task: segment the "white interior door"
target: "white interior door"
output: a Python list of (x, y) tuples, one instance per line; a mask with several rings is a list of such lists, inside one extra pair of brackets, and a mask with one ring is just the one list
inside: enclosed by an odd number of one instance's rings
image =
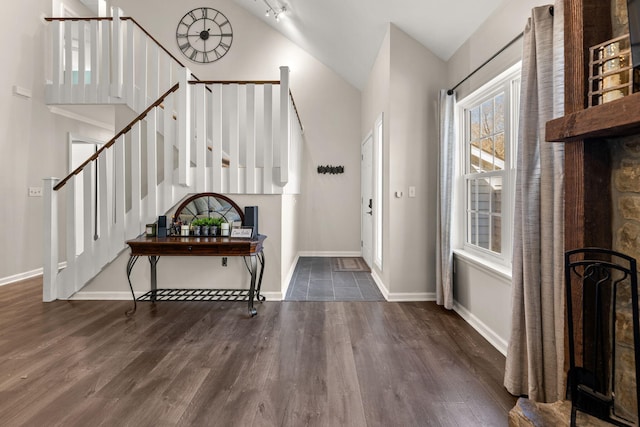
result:
[(373, 136), (371, 132), (365, 139), (362, 144), (361, 177), (361, 235), (362, 257), (369, 266), (372, 266), (373, 236), (373, 166)]

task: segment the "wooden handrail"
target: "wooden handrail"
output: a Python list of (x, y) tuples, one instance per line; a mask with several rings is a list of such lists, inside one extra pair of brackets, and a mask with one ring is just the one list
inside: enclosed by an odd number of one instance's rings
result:
[[(245, 85), (249, 84), (264, 85), (268, 84), (279, 85), (281, 82), (278, 80), (257, 80), (251, 81), (229, 80), (221, 80), (215, 81), (211, 80), (207, 81), (198, 80), (196, 81), (189, 81), (188, 84), (206, 84), (204, 85), (219, 84), (225, 85), (232, 84)], [(289, 90), (289, 95), (292, 101), (295, 113), (301, 128), (304, 134), (304, 128), (294, 99), (291, 90)]]
[(118, 138), (130, 131), (135, 124), (140, 121), (154, 108), (159, 107), (166, 97), (177, 90), (180, 87), (178, 82), (174, 86), (164, 93), (161, 97), (148, 107), (119, 132), (110, 140), (106, 143), (95, 153), (73, 171), (68, 175), (54, 187), (55, 192), (63, 187), (72, 177), (80, 173), (84, 168), (87, 165), (91, 162), (97, 160), (100, 154), (107, 149), (114, 145)]
[(96, 20), (100, 21), (103, 20), (107, 20), (111, 21), (114, 19), (111, 17), (45, 17), (44, 20), (48, 22), (55, 21), (87, 21)]
[(197, 81), (189, 81), (188, 84), (204, 84), (208, 85), (213, 84), (221, 84), (225, 85), (232, 84), (237, 84), (241, 85), (252, 84), (262, 85), (271, 84), (280, 84), (280, 80), (261, 80), (251, 81), (229, 80), (207, 80), (203, 81), (199, 80)]
[[(122, 17), (121, 20), (130, 20), (142, 31), (152, 40), (166, 53), (183, 68), (187, 68), (182, 63), (161, 44), (145, 29), (133, 18), (131, 17)], [(197, 80), (199, 80), (196, 76), (192, 74), (193, 77)]]
[(289, 95), (291, 99), (293, 107), (301, 129), (302, 134), (304, 134), (304, 127), (301, 121), (301, 120), (295, 101), (292, 93), (290, 89), (289, 91)]

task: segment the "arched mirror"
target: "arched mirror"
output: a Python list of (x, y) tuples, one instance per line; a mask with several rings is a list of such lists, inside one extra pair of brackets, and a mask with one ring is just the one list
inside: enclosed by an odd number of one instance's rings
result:
[(176, 210), (174, 216), (174, 221), (179, 221), (184, 224), (186, 223), (191, 224), (194, 220), (204, 218), (223, 218), (227, 223), (231, 224), (237, 221), (244, 222), (244, 215), (241, 209), (229, 198), (220, 194), (214, 193), (198, 193), (185, 200)]

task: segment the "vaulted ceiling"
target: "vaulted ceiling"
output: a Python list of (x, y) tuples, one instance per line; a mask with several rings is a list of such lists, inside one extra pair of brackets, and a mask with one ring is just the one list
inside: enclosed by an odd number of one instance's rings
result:
[[(504, 0), (232, 0), (248, 11), (258, 17), (328, 66), (357, 88), (363, 88), (387, 30), (388, 24), (392, 23), (415, 39), (444, 61), (448, 60), (457, 49)], [(277, 10), (284, 6), (287, 10), (278, 22), (271, 16), (264, 16), (269, 6)]]

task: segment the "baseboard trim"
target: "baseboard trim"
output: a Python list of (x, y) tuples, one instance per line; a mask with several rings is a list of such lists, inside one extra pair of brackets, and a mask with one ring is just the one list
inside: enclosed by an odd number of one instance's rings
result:
[(374, 281), (380, 291), (385, 299), (385, 300), (389, 301), (389, 292), (387, 288), (382, 280), (374, 269), (372, 269), (371, 274)]
[(334, 251), (336, 252), (330, 251), (302, 251), (298, 253), (298, 257), (360, 257), (362, 252), (356, 251)]
[[(283, 296), (287, 294), (292, 279), (295, 272), (296, 267), (300, 257), (299, 253), (295, 257), (288, 273), (283, 282), (281, 287)], [(284, 300), (284, 296), (282, 299)]]
[(372, 270), (371, 274), (374, 281), (383, 295), (385, 299), (389, 302), (409, 302), (432, 301), (436, 301), (436, 294), (427, 292), (421, 293), (396, 293), (390, 292), (380, 277), (375, 270)]
[[(3, 278), (0, 278), (0, 286), (8, 285), (11, 284), (43, 275), (43, 268), (37, 268), (39, 269), (32, 270), (27, 272), (21, 273)], [(66, 268), (66, 261), (59, 263), (59, 270)]]
[(436, 294), (428, 292), (420, 292), (418, 293), (390, 293), (387, 299), (390, 302), (413, 302), (436, 301)]
[(505, 356), (507, 355), (508, 342), (495, 333), (495, 332), (466, 308), (454, 301), (453, 310), (457, 313), (470, 325), (493, 346), (501, 353)]

